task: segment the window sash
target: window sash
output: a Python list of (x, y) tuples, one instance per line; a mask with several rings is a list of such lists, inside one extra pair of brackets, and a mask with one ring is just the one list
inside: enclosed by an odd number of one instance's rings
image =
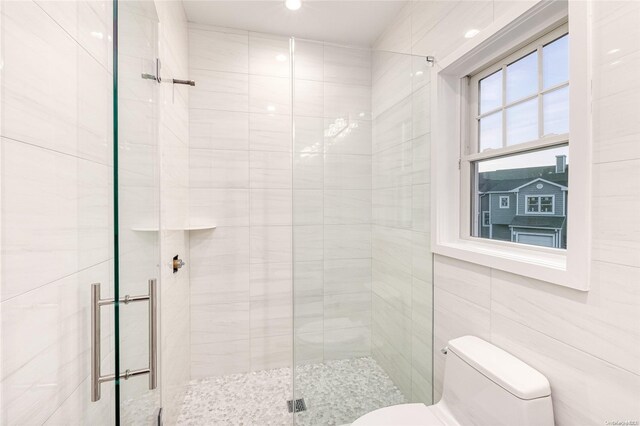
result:
[[(462, 150), (461, 160), (473, 161), (509, 155), (568, 143), (570, 134), (544, 136), (544, 121), (543, 100), (544, 95), (569, 86), (569, 81), (559, 83), (549, 88), (543, 89), (543, 61), (542, 50), (545, 46), (562, 37), (568, 33), (568, 24), (564, 23), (541, 37), (473, 75), (467, 77), (468, 115), (466, 145)], [(536, 93), (509, 103), (506, 102), (506, 68), (534, 51), (538, 51), (538, 83)], [(538, 98), (538, 139), (514, 145), (507, 145), (507, 136), (506, 109), (523, 103)], [(497, 149), (490, 149), (484, 152), (480, 152), (479, 127), (480, 119), (499, 112), (502, 116), (502, 147)], [(480, 81), (502, 69), (502, 99), (501, 106), (480, 114)]]

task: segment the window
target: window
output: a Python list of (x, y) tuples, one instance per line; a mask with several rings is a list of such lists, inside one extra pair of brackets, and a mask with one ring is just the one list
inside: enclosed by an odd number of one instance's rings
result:
[[(566, 249), (567, 222), (564, 216), (568, 184), (569, 107), (568, 36), (566, 23), (501, 60), (490, 65), (468, 78), (469, 88), (469, 129), (463, 159), (470, 163), (470, 197), (472, 209), (476, 212), (471, 218), (470, 232), (473, 237)], [(487, 216), (493, 218), (490, 232), (482, 231)], [(515, 208), (510, 210), (510, 196), (503, 193), (513, 193)], [(560, 200), (558, 207), (563, 210), (556, 211), (556, 199)], [(478, 226), (478, 218), (482, 218), (482, 226)]]
[(499, 201), (499, 207), (502, 209), (508, 209), (510, 206), (510, 200), (509, 196), (500, 196)]
[[(591, 124), (592, 98), (590, 74), (590, 53), (593, 49), (590, 33), (590, 2), (536, 2), (520, 3), (482, 30), (482, 36), (471, 39), (443, 57), (436, 58), (438, 66), (432, 68), (431, 79), (432, 113), (437, 115), (432, 122), (432, 163), (431, 246), (434, 253), (540, 281), (584, 291), (589, 289), (590, 267), (592, 168)], [(531, 100), (538, 108), (534, 119), (538, 126), (537, 138), (513, 144), (507, 144), (507, 121), (517, 124), (516, 116), (508, 109)], [(510, 70), (514, 75), (533, 61), (528, 57), (536, 51), (537, 90), (535, 95), (515, 94), (507, 99), (506, 91), (515, 89), (506, 83), (507, 67), (527, 57)], [(554, 195), (553, 214), (526, 213), (526, 195), (535, 196)], [(527, 139), (528, 123), (510, 129), (510, 140)], [(509, 209), (500, 209), (500, 197), (509, 195)], [(490, 227), (482, 227), (484, 211), (489, 212)], [(530, 224), (539, 229), (539, 221), (551, 228), (544, 231), (530, 230)], [(534, 176), (526, 170), (532, 167), (545, 167)], [(513, 189), (512, 182), (504, 182), (505, 175), (509, 180), (522, 178)], [(566, 72), (558, 59), (568, 56)], [(569, 98), (559, 104), (553, 97), (562, 98), (567, 91)], [(567, 181), (553, 178), (564, 171)], [(487, 136), (480, 149), (481, 134)], [(494, 146), (484, 150), (485, 141)], [(562, 46), (566, 42), (569, 52)]]
[(490, 212), (488, 211), (484, 211), (483, 214), (482, 226), (487, 227), (491, 226), (490, 225)]
[(535, 213), (550, 214), (554, 214), (554, 195), (542, 196), (532, 196), (526, 195), (527, 203), (527, 208), (526, 213), (531, 214)]

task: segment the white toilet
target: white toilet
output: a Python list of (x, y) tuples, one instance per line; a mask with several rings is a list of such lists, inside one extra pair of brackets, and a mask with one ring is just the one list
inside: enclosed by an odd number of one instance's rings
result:
[(473, 336), (465, 336), (449, 341), (442, 398), (436, 405), (428, 406), (421, 403), (404, 404), (383, 408), (369, 413), (356, 420), (351, 426), (465, 426), (469, 425), (490, 426), (541, 426), (554, 425), (553, 411), (549, 383), (545, 376), (517, 358), (485, 341)]

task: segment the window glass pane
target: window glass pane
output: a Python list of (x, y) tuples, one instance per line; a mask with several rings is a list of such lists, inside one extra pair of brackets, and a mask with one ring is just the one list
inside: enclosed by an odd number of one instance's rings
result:
[(540, 211), (544, 213), (552, 213), (553, 211), (553, 197), (549, 196), (545, 197), (540, 197)]
[[(473, 236), (483, 238), (559, 248), (566, 248), (567, 219), (565, 215), (568, 190), (568, 145), (521, 154), (475, 162), (473, 165), (476, 193), (472, 194), (475, 214), (472, 219)], [(505, 209), (505, 197), (513, 197)]]
[(543, 85), (544, 89), (549, 88), (568, 81), (569, 64), (568, 55), (568, 34), (543, 47)]
[(508, 66), (506, 72), (506, 98), (508, 104), (522, 98), (538, 93), (538, 54), (535, 50), (534, 52)]
[(502, 70), (501, 70), (485, 78), (480, 81), (480, 112), (481, 114), (492, 110), (502, 106)]
[(507, 145), (513, 145), (533, 140), (538, 139), (538, 99), (536, 98), (508, 108), (506, 109), (506, 123)]
[(496, 149), (502, 147), (502, 113), (501, 111), (483, 118), (479, 120), (480, 151), (483, 151), (487, 149)]
[(566, 87), (546, 93), (543, 97), (544, 135), (559, 134), (565, 134), (569, 132), (569, 89), (567, 85)]

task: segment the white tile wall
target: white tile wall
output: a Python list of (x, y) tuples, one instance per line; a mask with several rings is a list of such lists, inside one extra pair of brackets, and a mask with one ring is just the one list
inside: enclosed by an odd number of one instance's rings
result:
[[(292, 290), (295, 286), (296, 337), (301, 362), (370, 354), (371, 280), (371, 52), (296, 40), (295, 97), (292, 103), (288, 38), (269, 35), (194, 25), (190, 27), (190, 73), (205, 81), (190, 99), (191, 144), (190, 149), (190, 204), (192, 220), (217, 222), (218, 230), (191, 235), (192, 278), (192, 334), (215, 336), (218, 342), (229, 347), (214, 354), (220, 363), (207, 362), (205, 353), (214, 356), (210, 342), (193, 340), (191, 374), (196, 377), (285, 366), (291, 363), (293, 315)], [(222, 325), (225, 315), (203, 321), (208, 310), (226, 311), (233, 320)], [(296, 141), (292, 141), (291, 109), (295, 114)], [(327, 130), (338, 123), (345, 128), (339, 135)], [(239, 354), (237, 362), (230, 362), (235, 350), (250, 352)]]
[[(0, 423), (9, 425), (79, 423), (110, 424), (114, 422), (114, 385), (106, 382), (102, 388), (102, 398), (97, 404), (89, 401), (89, 374), (90, 330), (87, 326), (91, 283), (102, 282), (103, 297), (111, 296), (112, 280), (111, 134), (111, 2), (25, 2), (0, 3), (0, 37), (2, 41), (2, 62), (0, 96), (1, 195), (2, 261), (0, 300), (0, 324), (2, 361), (0, 370), (1, 404)], [(102, 371), (113, 370), (113, 310), (102, 311)]]
[[(591, 290), (586, 294), (440, 256), (435, 257), (435, 339), (434, 356), (436, 401), (442, 392), (444, 357), (438, 350), (450, 339), (467, 334), (478, 335), (509, 351), (545, 374), (551, 383), (556, 425), (602, 424), (614, 418), (640, 418), (640, 376), (637, 367), (640, 363), (640, 320), (637, 313), (640, 305), (636, 283), (640, 281), (640, 258), (638, 222), (633, 214), (639, 201), (638, 148), (640, 111), (636, 85), (631, 77), (639, 71), (637, 33), (640, 26), (640, 4), (633, 2), (594, 2), (592, 19), (593, 61), (593, 185)], [(376, 44), (378, 48), (389, 51), (443, 57), (464, 42), (464, 33), (471, 28), (482, 29), (510, 9), (525, 6), (520, 2), (429, 2), (415, 1), (408, 4)], [(424, 162), (429, 135), (414, 140), (414, 159), (423, 158), (424, 167), (416, 171), (414, 184), (428, 182), (428, 162)], [(374, 150), (377, 143), (388, 144), (394, 134), (401, 139), (402, 131), (383, 126), (378, 133), (374, 125)], [(420, 133), (427, 132), (431, 125), (428, 111), (417, 107), (413, 114)], [(414, 270), (423, 275), (430, 272), (414, 260)], [(376, 122), (387, 113), (378, 111), (374, 102)], [(393, 216), (384, 215), (390, 222)], [(377, 199), (374, 191), (374, 207)]]

